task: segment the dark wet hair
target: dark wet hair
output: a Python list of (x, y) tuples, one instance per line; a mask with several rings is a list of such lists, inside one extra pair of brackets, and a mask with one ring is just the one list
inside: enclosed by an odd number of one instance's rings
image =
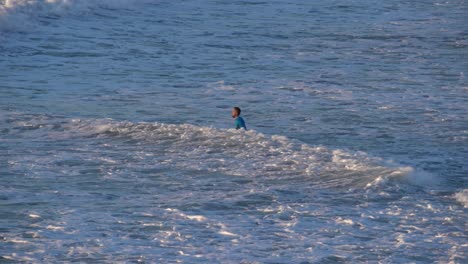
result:
[(233, 109), (237, 112), (238, 115), (240, 115), (241, 111), (242, 110), (238, 107), (234, 107)]

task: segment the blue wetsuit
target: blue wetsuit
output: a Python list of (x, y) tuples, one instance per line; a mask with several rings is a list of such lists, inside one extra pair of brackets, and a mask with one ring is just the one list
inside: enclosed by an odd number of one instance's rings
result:
[(247, 130), (245, 123), (245, 122), (242, 117), (238, 116), (240, 117), (238, 117), (235, 119), (235, 123), (236, 129), (244, 128), (244, 130)]

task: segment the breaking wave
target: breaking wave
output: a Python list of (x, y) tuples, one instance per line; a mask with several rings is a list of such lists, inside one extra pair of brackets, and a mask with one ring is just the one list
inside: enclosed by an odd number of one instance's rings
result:
[(66, 14), (81, 14), (93, 11), (96, 8), (127, 8), (131, 7), (137, 3), (146, 2), (143, 0), (102, 0), (98, 1), (86, 0), (0, 0), (0, 31), (28, 31), (35, 27), (37, 19), (57, 19)]
[(464, 208), (468, 208), (468, 189), (465, 189), (455, 194), (454, 197), (458, 202), (462, 204)]
[(252, 130), (244, 131), (197, 126), (189, 124), (140, 123), (120, 122), (108, 119), (99, 120), (75, 120), (63, 122), (60, 126), (48, 124), (48, 120), (41, 120), (37, 122), (25, 122), (17, 125), (32, 128), (46, 128), (46, 134), (42, 135), (51, 138), (90, 138), (106, 140), (111, 140), (116, 144), (129, 144), (135, 147), (144, 164), (155, 164), (160, 167), (170, 167), (188, 170), (206, 171), (244, 177), (260, 177), (278, 180), (304, 180), (325, 187), (370, 188), (386, 182), (390, 179), (404, 176), (413, 173), (412, 167), (399, 166), (361, 152), (356, 152), (339, 149), (331, 149), (324, 146), (314, 146), (279, 135), (268, 135)]

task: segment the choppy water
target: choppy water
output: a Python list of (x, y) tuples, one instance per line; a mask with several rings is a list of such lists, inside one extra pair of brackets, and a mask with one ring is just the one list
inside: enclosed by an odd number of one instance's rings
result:
[[(466, 215), (468, 204), (467, 174), (468, 140), (467, 28), (467, 1), (251, 1), (50, 1), (0, 1), (0, 224), (0, 262), (55, 263), (59, 262), (234, 263), (463, 263), (467, 261)], [(241, 106), (249, 131), (235, 131), (229, 111), (233, 105)]]

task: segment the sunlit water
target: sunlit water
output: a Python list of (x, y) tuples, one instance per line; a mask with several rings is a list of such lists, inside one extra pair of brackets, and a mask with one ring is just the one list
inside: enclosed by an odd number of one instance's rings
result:
[[(251, 1), (100, 1), (0, 1), (0, 262), (38, 263), (76, 262), (216, 263), (465, 263), (467, 259), (466, 215), (468, 204), (467, 174), (468, 138), (467, 29), (468, 4), (464, 1)], [(249, 131), (236, 131), (230, 113), (232, 106), (241, 106)]]

